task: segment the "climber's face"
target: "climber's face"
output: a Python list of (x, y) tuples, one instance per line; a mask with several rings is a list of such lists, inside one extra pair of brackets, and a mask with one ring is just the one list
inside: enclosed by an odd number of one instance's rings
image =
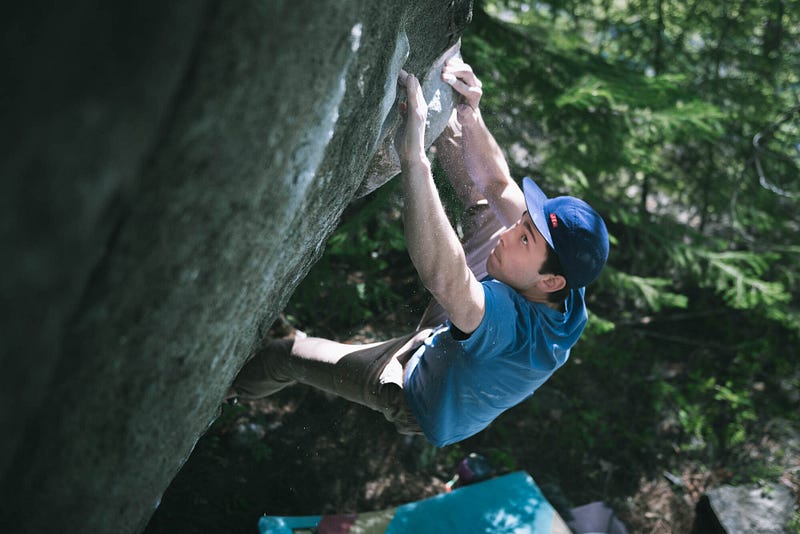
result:
[(501, 234), (497, 245), (491, 252), (487, 261), (487, 272), (494, 278), (507, 284), (526, 296), (530, 293), (542, 292), (546, 293), (563, 287), (564, 277), (548, 274), (541, 274), (540, 271), (547, 257), (547, 242), (534, 224), (527, 210), (516, 223)]

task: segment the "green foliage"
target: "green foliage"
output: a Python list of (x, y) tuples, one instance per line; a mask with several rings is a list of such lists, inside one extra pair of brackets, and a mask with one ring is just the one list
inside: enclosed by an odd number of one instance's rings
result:
[[(800, 424), (794, 396), (800, 388), (800, 308), (800, 246), (796, 243), (800, 222), (800, 105), (800, 4), (782, 1), (783, 16), (777, 17), (776, 2), (560, 1), (535, 3), (496, 0), (476, 3), (473, 22), (463, 38), (462, 53), (483, 82), (483, 116), (508, 157), (513, 177), (534, 176), (547, 193), (582, 196), (606, 217), (612, 245), (608, 267), (596, 284), (587, 290), (591, 319), (568, 364), (512, 418), (499, 419), (490, 432), (500, 442), (511, 441), (517, 424), (537, 422), (530, 446), (562, 483), (579, 470), (586, 476), (609, 477), (586, 458), (600, 458), (618, 467), (691, 457), (716, 466), (758, 440), (759, 426), (774, 416)], [(297, 291), (288, 311), (301, 326), (330, 329), (325, 335), (338, 336), (367, 321), (383, 321), (400, 306), (424, 306), (426, 298), (404, 251), (397, 184), (391, 183), (349, 209), (324, 256)], [(422, 453), (424, 463), (458, 462), (468, 450), (456, 447)], [(505, 465), (514, 463), (495, 442), (487, 449)]]
[(268, 462), (272, 457), (272, 449), (263, 441), (258, 441), (253, 443), (249, 450), (254, 460), (258, 463)]
[(509, 472), (518, 470), (518, 461), (506, 450), (498, 448), (493, 448), (488, 451), (488, 456), (492, 465), (500, 471), (504, 471)]
[(800, 509), (799, 511), (795, 511), (787, 527), (790, 533), (795, 534), (800, 534)]
[(708, 263), (707, 284), (715, 289), (731, 307), (739, 309), (750, 309), (762, 306), (777, 306), (790, 301), (791, 297), (780, 282), (769, 282), (761, 277), (767, 270), (771, 260), (776, 260), (779, 256), (775, 254), (759, 254), (743, 251), (732, 251), (716, 252), (702, 251), (702, 255)]
[(223, 403), (219, 415), (213, 422), (209, 429), (209, 434), (217, 434), (230, 427), (239, 419), (247, 414), (247, 410), (244, 406), (237, 404), (233, 404)]
[(452, 466), (451, 469), (456, 469), (460, 462), (467, 456), (468, 452), (464, 450), (461, 444), (457, 443), (446, 447), (437, 453), (440, 458), (441, 463), (446, 466)]
[[(622, 464), (633, 462), (638, 448), (653, 457), (688, 456), (713, 464), (726, 461), (747, 443), (757, 442), (757, 427), (770, 417), (798, 417), (790, 402), (778, 401), (782, 376), (798, 376), (800, 265), (796, 239), (800, 221), (800, 153), (798, 149), (800, 77), (799, 5), (782, 3), (783, 18), (777, 19), (776, 3), (558, 1), (533, 4), (511, 0), (481, 3), (461, 49), (484, 83), (484, 116), (510, 160), (513, 176), (535, 176), (547, 193), (581, 195), (602, 212), (609, 225), (612, 245), (609, 264), (599, 282), (588, 291), (592, 321), (574, 352), (568, 368), (551, 380), (552, 386), (572, 393), (553, 407), (541, 391), (530, 404), (531, 418), (557, 424), (557, 433), (542, 427), (543, 438), (532, 446), (539, 452), (554, 442), (570, 445), (560, 462), (580, 464), (585, 460), (574, 449)], [(634, 443), (619, 453), (619, 443)]]
[(687, 308), (688, 298), (684, 295), (670, 291), (673, 281), (663, 278), (638, 276), (622, 272), (609, 267), (605, 275), (612, 285), (616, 287), (632, 301), (636, 303), (638, 308), (658, 311), (666, 307)]
[[(703, 1), (688, 6), (670, 1), (641, 6), (637, 2), (541, 3), (532, 6), (519, 1), (489, 2), (475, 16), (475, 33), (465, 36), (464, 53), (478, 73), (484, 73), (486, 115), (502, 146), (517, 146), (515, 153), (536, 155), (511, 160), (516, 175), (538, 175), (546, 190), (581, 195), (607, 214), (614, 239), (610, 264), (617, 270), (606, 277), (606, 289), (628, 296), (629, 302), (645, 312), (687, 306), (694, 288), (711, 288), (732, 308), (750, 310), (788, 325), (798, 314), (791, 306), (791, 296), (798, 292), (798, 257), (780, 252), (786, 236), (797, 233), (797, 209), (790, 213), (785, 198), (777, 199), (754, 179), (752, 136), (762, 129), (773, 148), (765, 152), (766, 164), (780, 172), (773, 180), (784, 188), (792, 182), (780, 175), (800, 176), (800, 155), (796, 149), (798, 115), (791, 103), (799, 85), (795, 70), (786, 68), (800, 58), (797, 47), (779, 53), (780, 59), (761, 57), (748, 36), (762, 35), (764, 17), (775, 17), (758, 5), (726, 9)], [(782, 19), (787, 36), (799, 29)], [(771, 208), (774, 201), (783, 205), (777, 212)]]
[(597, 336), (609, 333), (614, 330), (616, 326), (614, 322), (602, 318), (594, 314), (590, 314), (586, 328), (586, 335)]
[(685, 436), (680, 447), (685, 452), (700, 452), (704, 460), (711, 461), (721, 459), (731, 448), (742, 444), (748, 436), (748, 425), (757, 419), (750, 393), (747, 389), (735, 386), (730, 379), (723, 384), (718, 383), (716, 378), (704, 376), (700, 373), (694, 373), (687, 384), (682, 384), (680, 389), (669, 383), (663, 383), (664, 394), (674, 400), (677, 419)]

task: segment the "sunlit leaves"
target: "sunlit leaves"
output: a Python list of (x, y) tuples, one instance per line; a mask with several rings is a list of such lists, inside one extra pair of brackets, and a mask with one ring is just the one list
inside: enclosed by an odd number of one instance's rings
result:
[(700, 253), (708, 263), (707, 283), (711, 284), (717, 292), (723, 296), (726, 302), (734, 308), (747, 309), (762, 306), (770, 306), (788, 302), (792, 299), (781, 283), (766, 281), (761, 277), (768, 268), (770, 259), (774, 259), (774, 255), (759, 254), (737, 251), (715, 252), (704, 252)]
[(606, 271), (605, 275), (613, 286), (619, 289), (629, 302), (636, 303), (639, 309), (651, 311), (659, 311), (665, 308), (686, 308), (688, 301), (687, 297), (674, 290), (674, 281), (665, 278), (637, 276), (622, 272), (609, 267)]
[[(753, 135), (763, 130), (764, 148), (758, 161), (773, 186), (787, 191), (799, 181), (800, 151), (789, 141), (800, 123), (791, 113), (792, 94), (798, 94), (796, 69), (786, 69), (792, 59), (800, 65), (798, 46), (784, 47), (769, 59), (759, 55), (768, 44), (764, 23), (775, 15), (759, 3), (661, 2), (553, 2), (532, 4), (510, 0), (485, 3), (489, 18), (478, 9), (473, 32), (465, 36), (464, 50), (474, 54), (473, 65), (490, 85), (485, 97), (486, 116), (503, 147), (513, 145), (524, 157), (511, 162), (515, 174), (536, 176), (547, 191), (579, 195), (601, 208), (611, 224), (615, 240), (610, 261), (615, 274), (609, 274), (603, 287), (625, 296), (629, 304), (651, 311), (683, 306), (704, 307), (694, 287), (707, 291), (734, 309), (747, 309), (785, 324), (794, 313), (789, 296), (799, 289), (797, 255), (774, 256), (798, 228), (797, 211), (783, 200), (770, 207), (771, 193), (759, 180), (754, 163)], [(800, 33), (788, 16), (783, 19), (784, 42)]]

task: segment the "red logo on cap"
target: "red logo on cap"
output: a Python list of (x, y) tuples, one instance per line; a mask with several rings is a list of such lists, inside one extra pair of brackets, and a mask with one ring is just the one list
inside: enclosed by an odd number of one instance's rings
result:
[(555, 213), (551, 213), (549, 214), (551, 225), (554, 229), (558, 227), (558, 222), (557, 217)]

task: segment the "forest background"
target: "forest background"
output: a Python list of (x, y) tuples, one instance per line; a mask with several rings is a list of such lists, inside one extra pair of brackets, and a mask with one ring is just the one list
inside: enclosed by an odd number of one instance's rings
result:
[[(211, 525), (255, 524), (261, 512), (286, 515), (366, 511), (438, 494), (462, 457), (472, 451), (487, 455), (501, 471), (527, 469), (556, 505), (564, 508), (595, 500), (610, 501), (633, 531), (666, 532), (687, 530), (700, 494), (720, 484), (784, 485), (800, 497), (800, 307), (800, 5), (793, 1), (564, 0), (531, 4), (513, 1), (476, 2), (473, 21), (462, 39), (462, 54), (483, 82), (483, 116), (508, 157), (513, 177), (533, 176), (550, 196), (568, 193), (585, 199), (606, 217), (612, 242), (608, 267), (587, 293), (591, 322), (568, 362), (533, 398), (507, 413), (474, 439), (441, 450), (397, 436), (384, 420), (301, 386), (261, 402), (226, 407), (171, 486), (147, 531), (205, 531)], [(412, 329), (428, 298), (405, 254), (397, 179), (348, 208), (324, 255), (298, 289), (284, 314), (288, 322), (309, 334), (356, 342), (376, 340)], [(455, 226), (459, 226), (457, 202), (436, 169), (437, 177)], [(790, 528), (800, 532), (800, 515), (795, 515)]]

